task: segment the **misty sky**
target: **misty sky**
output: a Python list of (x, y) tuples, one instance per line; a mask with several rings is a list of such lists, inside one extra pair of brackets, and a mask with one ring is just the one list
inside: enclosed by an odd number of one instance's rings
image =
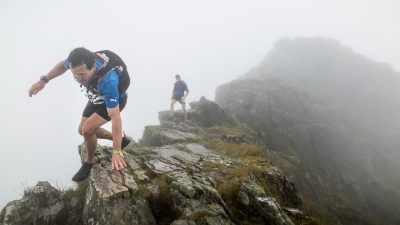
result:
[(9, 201), (21, 198), (24, 187), (33, 185), (42, 180), (47, 180), (61, 188), (70, 187), (72, 183), (71, 178), (80, 167), (80, 161), (76, 147), (83, 141), (77, 132), (79, 122), (86, 100), (70, 71), (50, 82), (41, 93), (32, 98), (28, 97), (28, 88), (42, 75), (48, 72), (55, 63), (65, 58), (73, 48), (83, 46), (92, 50), (109, 49), (119, 54), (127, 64), (132, 81), (128, 94), (128, 104), (122, 114), (124, 131), (135, 139), (141, 138), (144, 125), (158, 124), (157, 112), (168, 109), (175, 74), (179, 72), (190, 88), (189, 101), (198, 100), (202, 95), (213, 101), (215, 88), (240, 76), (259, 63), (272, 48), (274, 42), (283, 37), (309, 37), (320, 36), (336, 39), (356, 52), (379, 62), (385, 62), (400, 70), (400, 26), (399, 2), (395, 0), (338, 0), (334, 1), (314, 0), (245, 1), (227, 0), (200, 1), (184, 0), (153, 1), (119, 0), (108, 1), (44, 0), (29, 1), (15, 0), (0, 0), (0, 67), (2, 107), (0, 113), (2, 120), (0, 168), (1, 172), (0, 209)]

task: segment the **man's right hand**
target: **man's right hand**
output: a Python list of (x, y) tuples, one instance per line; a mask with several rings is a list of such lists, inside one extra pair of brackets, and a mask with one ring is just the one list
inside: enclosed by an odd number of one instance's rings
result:
[(39, 80), (39, 81), (33, 84), (29, 90), (29, 95), (31, 98), (34, 94), (35, 95), (42, 90), (45, 86), (45, 82), (41, 80)]

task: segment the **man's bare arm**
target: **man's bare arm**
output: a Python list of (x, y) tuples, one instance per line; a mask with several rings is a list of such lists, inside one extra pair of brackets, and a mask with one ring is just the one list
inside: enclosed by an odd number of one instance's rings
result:
[[(115, 106), (117, 107), (107, 109), (109, 115), (111, 119), (112, 126), (113, 146), (113, 150), (121, 151), (122, 133), (122, 123), (120, 114), (119, 105)], [(123, 158), (122, 159), (122, 154), (113, 154), (112, 157), (112, 169), (120, 170), (121, 169), (127, 166), (126, 165), (126, 164)]]
[[(45, 76), (45, 79), (48, 81), (57, 77), (65, 73), (66, 69), (64, 67), (64, 61), (61, 61), (55, 65)], [(32, 85), (29, 90), (29, 96), (31, 97), (41, 91), (45, 86), (46, 82), (42, 80), (39, 80)]]

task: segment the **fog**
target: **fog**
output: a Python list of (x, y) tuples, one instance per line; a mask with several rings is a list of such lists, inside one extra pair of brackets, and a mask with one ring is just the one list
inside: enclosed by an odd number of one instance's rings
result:
[(122, 114), (123, 130), (136, 140), (141, 137), (144, 126), (158, 123), (157, 112), (168, 109), (175, 74), (179, 73), (189, 86), (190, 94), (187, 101), (196, 101), (202, 96), (213, 100), (216, 87), (245, 73), (260, 62), (280, 37), (292, 38), (302, 36), (308, 37), (319, 36), (333, 38), (357, 52), (379, 62), (388, 63), (398, 71), (400, 70), (400, 29), (398, 25), (400, 18), (398, 1), (381, 0), (369, 1), (348, 0), (332, 1), (251, 1), (222, 0), (218, 1), (190, 1), (186, 0), (152, 1), (92, 1), (78, 1), (72, 0), (44, 1), (1, 0), (0, 5), (0, 20), (1, 40), (0, 67), (2, 107), (0, 113), (2, 120), (0, 169), (1, 173), (0, 204), (1, 208), (9, 201), (21, 198), (25, 188), (45, 179), (62, 189), (73, 185), (71, 178), (81, 164), (76, 148), (83, 140), (78, 134), (77, 129), (86, 100), (70, 72), (49, 82), (43, 91), (31, 99), (28, 95), (29, 87), (61, 60), (65, 59), (73, 48), (83, 46), (92, 50), (109, 49), (119, 54), (127, 64), (132, 82), (128, 92), (129, 98), (128, 103)]

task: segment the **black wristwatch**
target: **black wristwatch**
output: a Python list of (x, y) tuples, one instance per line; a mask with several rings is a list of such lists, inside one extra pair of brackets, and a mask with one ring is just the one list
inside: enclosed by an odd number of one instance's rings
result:
[(45, 82), (46, 83), (50, 82), (49, 81), (45, 75), (42, 75), (40, 78), (40, 80)]

